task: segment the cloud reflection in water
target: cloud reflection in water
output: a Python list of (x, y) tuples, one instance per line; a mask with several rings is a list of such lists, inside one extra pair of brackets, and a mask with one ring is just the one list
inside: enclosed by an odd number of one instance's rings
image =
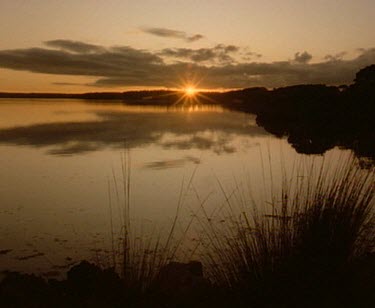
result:
[(252, 116), (234, 112), (204, 112), (170, 112), (166, 110), (162, 112), (142, 112), (141, 108), (139, 112), (95, 111), (99, 120), (58, 123), (46, 123), (0, 129), (0, 143), (14, 145), (30, 146), (40, 148), (47, 148), (48, 153), (52, 155), (73, 155), (100, 150), (107, 147), (116, 148), (123, 148), (125, 144), (128, 148), (141, 147), (153, 144), (166, 148), (210, 150), (218, 154), (237, 152), (237, 147), (232, 143), (237, 136), (264, 136), (269, 134), (263, 129), (257, 126)]
[(186, 164), (190, 162), (194, 164), (199, 164), (202, 162), (199, 158), (191, 156), (185, 156), (184, 158), (178, 159), (167, 160), (157, 161), (151, 162), (144, 164), (144, 168), (157, 170), (161, 170), (171, 168), (181, 167)]

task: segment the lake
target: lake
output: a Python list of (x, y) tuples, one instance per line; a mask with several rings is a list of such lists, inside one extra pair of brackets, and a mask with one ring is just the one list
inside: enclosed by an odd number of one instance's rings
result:
[[(95, 101), (52, 99), (0, 99), (0, 270), (9, 269), (45, 273), (62, 270), (75, 261), (83, 258), (94, 259), (108, 251), (111, 235), (111, 220), (116, 230), (120, 228), (121, 209), (123, 202), (122, 168), (126, 162), (130, 164), (130, 195), (131, 219), (140, 231), (158, 230), (173, 220), (181, 193), (184, 200), (182, 217), (191, 217), (199, 207), (199, 199), (206, 199), (207, 211), (213, 211), (224, 203), (224, 197), (221, 187), (228, 192), (244, 190), (250, 185), (254, 194), (260, 198), (267, 198), (267, 190), (263, 184), (278, 183), (281, 165), (287, 170), (293, 167), (296, 160), (309, 162), (312, 158), (322, 162), (323, 156), (298, 155), (285, 139), (276, 138), (257, 125), (254, 115), (227, 110), (215, 105), (201, 105), (177, 107), (133, 106), (114, 101)], [(324, 154), (325, 159), (335, 160), (350, 153), (336, 148)]]

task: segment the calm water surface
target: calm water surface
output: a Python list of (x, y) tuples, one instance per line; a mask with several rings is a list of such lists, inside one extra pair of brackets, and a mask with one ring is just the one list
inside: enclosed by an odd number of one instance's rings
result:
[[(89, 102), (82, 100), (0, 99), (0, 270), (7, 269), (44, 272), (54, 269), (62, 269), (68, 264), (83, 257), (94, 258), (108, 246), (110, 241), (110, 216), (109, 205), (112, 204), (112, 216), (116, 225), (122, 202), (122, 166), (121, 159), (125, 151), (130, 153), (131, 169), (131, 199), (132, 219), (141, 229), (151, 225), (162, 225), (173, 219), (182, 185), (187, 183), (194, 172), (192, 184), (202, 199), (208, 196), (207, 208), (212, 211), (223, 203), (223, 194), (218, 186), (218, 181), (230, 191), (231, 187), (251, 184), (256, 194), (265, 194), (263, 184), (265, 169), (264, 162), (280, 166), (280, 160), (288, 169), (299, 156), (284, 139), (277, 139), (258, 126), (253, 115), (228, 111), (216, 106), (177, 107), (173, 108), (128, 106), (117, 102)], [(197, 207), (196, 193), (186, 191), (183, 215), (189, 216)], [(341, 155), (343, 151), (336, 149), (327, 154), (332, 160)], [(119, 193), (117, 198), (116, 187)]]

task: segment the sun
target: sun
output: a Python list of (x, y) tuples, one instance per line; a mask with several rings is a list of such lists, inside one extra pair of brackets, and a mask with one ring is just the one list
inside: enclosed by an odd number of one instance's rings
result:
[(191, 86), (189, 86), (185, 88), (184, 91), (186, 96), (191, 97), (195, 96), (197, 93), (198, 92), (196, 88)]
[(180, 104), (183, 106), (190, 106), (188, 107), (200, 105), (204, 103), (211, 102), (216, 105), (216, 103), (213, 99), (206, 95), (205, 94), (204, 90), (201, 89), (203, 88), (198, 88), (197, 85), (199, 84), (190, 82), (186, 82), (186, 83), (181, 84), (177, 91), (177, 94), (179, 91), (179, 98), (175, 101), (174, 105), (176, 105)]
[(194, 80), (181, 80), (181, 82), (174, 93), (177, 94), (177, 99), (174, 104), (175, 105), (179, 105), (179, 104), (185, 107), (188, 106), (193, 106), (200, 105), (204, 102), (206, 102), (210, 101), (214, 102), (211, 98), (206, 95), (205, 94), (203, 89), (199, 87), (199, 83)]

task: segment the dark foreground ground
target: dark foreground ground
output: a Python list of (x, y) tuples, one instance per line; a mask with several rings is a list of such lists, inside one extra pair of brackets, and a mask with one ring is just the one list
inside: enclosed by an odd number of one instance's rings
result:
[(373, 307), (375, 300), (375, 255), (371, 255), (366, 258), (338, 271), (324, 267), (301, 271), (296, 263), (286, 270), (281, 270), (259, 280), (236, 288), (216, 287), (204, 278), (201, 262), (179, 263), (173, 262), (163, 268), (155, 282), (149, 290), (141, 291), (135, 286), (126, 286), (126, 282), (122, 279), (111, 269), (102, 269), (91, 263), (84, 261), (72, 267), (68, 272), (66, 280), (47, 280), (35, 275), (25, 274), (14, 272), (4, 272), (0, 287), (0, 307), (158, 307), (294, 307), (361, 307), (368, 308)]

